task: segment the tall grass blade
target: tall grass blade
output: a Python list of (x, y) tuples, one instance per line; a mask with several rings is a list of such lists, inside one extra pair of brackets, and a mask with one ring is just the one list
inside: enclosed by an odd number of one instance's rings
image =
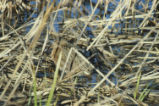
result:
[(138, 76), (138, 78), (135, 90), (134, 95), (134, 99), (136, 99), (138, 92), (140, 82), (141, 76), (141, 71)]
[(33, 86), (34, 98), (34, 106), (37, 106), (37, 92), (36, 79), (34, 75), (33, 82)]
[(62, 52), (60, 52), (60, 53), (57, 64), (56, 70), (54, 76), (52, 87), (50, 92), (49, 95), (46, 106), (51, 106), (50, 103), (51, 105), (51, 101), (53, 97), (56, 85), (56, 82), (58, 77), (58, 73), (59, 69), (62, 56)]

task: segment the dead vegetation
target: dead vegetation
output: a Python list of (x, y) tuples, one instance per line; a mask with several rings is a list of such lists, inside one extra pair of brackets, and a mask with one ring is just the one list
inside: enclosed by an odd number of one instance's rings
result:
[[(41, 106), (48, 105), (50, 99), (52, 105), (71, 105), (75, 106), (82, 105), (86, 105), (90, 106), (95, 105), (103, 106), (110, 105), (116, 106), (142, 105), (146, 106), (150, 105), (159, 104), (159, 79), (159, 56), (159, 39), (158, 35), (159, 7), (159, 1), (157, 0), (103, 0), (98, 0), (95, 2), (92, 0), (62, 0), (59, 2), (55, 0), (53, 2), (49, 1), (29, 0), (17, 0), (13, 1), (7, 0), (0, 0), (0, 26), (0, 81), (0, 105), (13, 105), (17, 106), (24, 105), (29, 106), (36, 105)], [(53, 97), (49, 96), (54, 93)]]

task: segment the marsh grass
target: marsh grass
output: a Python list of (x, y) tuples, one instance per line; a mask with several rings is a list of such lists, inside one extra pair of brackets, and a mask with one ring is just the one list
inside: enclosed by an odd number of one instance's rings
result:
[(0, 3), (0, 81), (0, 105), (14, 105), (18, 106), (22, 105), (33, 106), (41, 106), (45, 105), (49, 106), (54, 105), (71, 105), (75, 106), (84, 105), (114, 105), (128, 106), (131, 105), (145, 105), (143, 106), (159, 104), (159, 71), (159, 65), (158, 67), (159, 60), (158, 56), (159, 52), (158, 24), (159, 20), (159, 0), (145, 0), (145, 3), (141, 0), (98, 0), (95, 2), (92, 0), (88, 1), (76, 0), (53, 0), (53, 2), (49, 1), (28, 0), (19, 0), (13, 1), (1, 0)]
[(57, 64), (57, 65), (54, 76), (53, 82), (49, 95), (46, 106), (50, 106), (51, 104), (52, 98), (53, 98), (56, 85), (57, 80), (58, 78), (58, 74), (60, 66), (62, 56), (62, 52), (61, 51), (58, 59)]
[(139, 91), (139, 86), (141, 77), (141, 73), (139, 73), (137, 82), (136, 87), (134, 93), (134, 99), (138, 99), (136, 98)]
[(37, 106), (37, 86), (36, 83), (37, 85), (36, 81), (37, 83), (36, 78), (34, 74), (33, 79), (33, 86), (34, 98), (34, 106)]

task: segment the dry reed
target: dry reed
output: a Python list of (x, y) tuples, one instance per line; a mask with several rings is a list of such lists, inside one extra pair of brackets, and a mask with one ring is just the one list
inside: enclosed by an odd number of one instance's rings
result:
[[(123, 106), (134, 105), (145, 105), (143, 106), (159, 104), (159, 100), (157, 99), (159, 96), (159, 71), (159, 65), (158, 67), (159, 60), (158, 56), (159, 52), (158, 41), (159, 1), (155, 0), (145, 0), (145, 3), (141, 0), (97, 0), (97, 2), (86, 0), (64, 0), (56, 1), (22, 0), (11, 1), (1, 0), (0, 3), (0, 22), (1, 26), (0, 31), (0, 95), (0, 105), (32, 105), (37, 101), (37, 105), (44, 104), (49, 100), (48, 104), (65, 105), (72, 105), (76, 106), (83, 105), (119, 105)], [(54, 77), (55, 70), (59, 66), (59, 73), (55, 81)], [(61, 50), (63, 53), (60, 64), (56, 62), (58, 61)], [(47, 100), (48, 96), (52, 94), (49, 91), (55, 92), (53, 98), (52, 96)], [(51, 86), (53, 79), (55, 84), (52, 91)]]

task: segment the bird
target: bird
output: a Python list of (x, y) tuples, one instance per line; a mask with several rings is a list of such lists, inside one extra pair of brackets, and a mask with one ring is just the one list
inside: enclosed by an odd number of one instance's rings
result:
[(70, 51), (71, 53), (71, 54), (67, 63), (65, 70), (65, 77), (63, 78), (69, 78), (75, 76), (91, 75), (90, 74), (90, 69), (91, 71), (93, 67), (92, 67), (87, 63), (85, 62), (83, 58), (85, 57), (82, 57), (82, 58), (74, 51), (72, 50), (75, 50), (70, 48), (74, 48), (78, 50), (74, 45), (74, 43), (69, 41), (66, 40), (68, 39), (62, 39), (64, 38), (59, 39), (58, 37), (58, 39), (54, 41), (52, 46), (53, 50), (52, 49), (51, 57), (53, 61), (55, 64), (56, 66), (57, 64), (57, 62), (60, 52), (64, 52), (63, 53), (60, 65), (60, 70), (62, 70), (65, 64), (67, 57)]

